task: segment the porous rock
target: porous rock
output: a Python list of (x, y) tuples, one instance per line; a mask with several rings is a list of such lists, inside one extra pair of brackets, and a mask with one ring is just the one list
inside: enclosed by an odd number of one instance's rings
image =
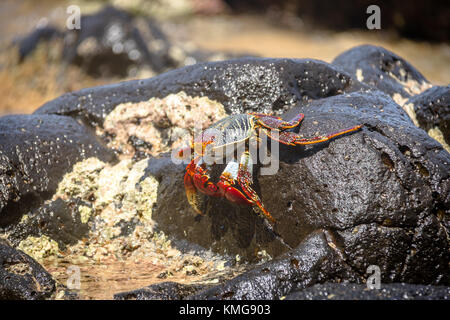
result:
[[(383, 283), (400, 282), (434, 284), (448, 284), (450, 181), (450, 155), (443, 147), (415, 125), (401, 106), (394, 102), (388, 89), (384, 89), (388, 94), (360, 83), (344, 72), (326, 63), (312, 60), (262, 59), (250, 58), (191, 66), (173, 71), (154, 78), (89, 89), (65, 95), (45, 105), (35, 113), (69, 115), (92, 126), (101, 125), (107, 114), (121, 103), (147, 100), (183, 90), (188, 95), (205, 96), (223, 104), (228, 113), (253, 111), (278, 113), (288, 120), (301, 111), (305, 116), (304, 124), (294, 130), (306, 136), (314, 137), (362, 124), (362, 129), (326, 143), (303, 147), (280, 146), (277, 174), (262, 175), (262, 166), (254, 167), (255, 189), (277, 223), (271, 226), (248, 207), (238, 207), (223, 199), (205, 197), (203, 205), (204, 215), (196, 215), (187, 202), (183, 185), (184, 164), (175, 163), (169, 153), (149, 160), (143, 179), (150, 175), (158, 181), (157, 200), (151, 215), (158, 229), (172, 237), (184, 239), (221, 253), (236, 254), (252, 261), (263, 256), (277, 258), (215, 288), (199, 293), (197, 297), (212, 298), (261, 299), (282, 297), (290, 292), (319, 282), (348, 280), (363, 284), (368, 265), (379, 265)], [(212, 176), (217, 177), (224, 165), (212, 167)]]
[(446, 150), (450, 152), (450, 126), (450, 86), (435, 86), (419, 94), (412, 97), (404, 104), (408, 106), (412, 105), (417, 121), (417, 125), (427, 131), (432, 136), (447, 148)]
[(277, 258), (256, 267), (249, 271), (215, 287), (207, 289), (186, 298), (194, 300), (201, 299), (224, 300), (248, 300), (265, 299), (269, 300), (280, 299), (293, 290), (310, 286), (316, 282), (325, 279), (337, 281), (343, 279), (356, 281), (358, 277), (344, 261), (339, 251), (327, 244), (332, 240), (328, 237), (332, 236), (328, 231), (319, 230), (313, 233), (295, 249)]
[(181, 300), (188, 296), (189, 296), (200, 290), (205, 289), (205, 285), (197, 284), (182, 284), (174, 282), (163, 282), (157, 284), (151, 285), (140, 289), (114, 294), (114, 299), (117, 300)]
[(94, 156), (107, 161), (113, 160), (114, 156), (110, 151), (102, 146), (94, 135), (85, 127), (70, 117), (51, 115), (8, 115), (0, 118), (0, 227), (4, 227), (9, 224), (18, 222), (21, 216), (30, 210), (37, 207), (53, 195), (63, 175), (77, 162), (89, 157)]
[(294, 292), (285, 297), (286, 300), (450, 300), (450, 287), (444, 286), (434, 286), (407, 284), (403, 283), (381, 284), (379, 289), (368, 289), (366, 285), (346, 283), (343, 284), (329, 283), (317, 284), (309, 288)]
[[(315, 136), (317, 132), (324, 134), (363, 123), (362, 130), (323, 144), (307, 147), (280, 146), (279, 170), (274, 175), (261, 175), (258, 167), (255, 171), (255, 188), (268, 210), (277, 221), (273, 233), (265, 222), (249, 208), (235, 206), (222, 199), (205, 197), (204, 216), (195, 216), (186, 199), (181, 182), (184, 174), (183, 165), (174, 164), (170, 156), (150, 160), (148, 170), (159, 180), (158, 203), (153, 216), (161, 230), (214, 249), (235, 253), (250, 259), (255, 258), (260, 250), (265, 250), (272, 258), (299, 245), (312, 231), (323, 228), (333, 230), (337, 244), (348, 257), (349, 263), (362, 274), (370, 264), (379, 264), (385, 281), (447, 282), (448, 278), (447, 268), (448, 248), (449, 175), (450, 155), (421, 129), (416, 127), (401, 108), (382, 92), (376, 91), (345, 94), (313, 101), (302, 107), (292, 109), (285, 117), (289, 118), (301, 111), (307, 115), (299, 132), (307, 136)], [(223, 165), (212, 169), (216, 173), (223, 169)]]
[(49, 273), (34, 260), (23, 252), (12, 247), (5, 241), (0, 239), (0, 300), (8, 299), (11, 300), (36, 300), (49, 298), (56, 288), (54, 280)]
[(389, 51), (382, 47), (370, 45), (362, 45), (350, 49), (340, 54), (333, 60), (332, 64), (340, 67), (359, 81), (385, 92), (401, 105), (410, 97), (420, 93), (431, 87), (430, 83), (420, 72), (404, 59), (394, 53)]
[(87, 236), (89, 229), (88, 224), (81, 221), (82, 220), (79, 208), (84, 206), (89, 208), (90, 204), (86, 203), (79, 199), (72, 201), (65, 201), (59, 198), (54, 201), (46, 203), (33, 211), (12, 228), (8, 236), (8, 240), (14, 245), (19, 245), (21, 241), (30, 237), (40, 237), (44, 235), (57, 242), (59, 248), (63, 248), (69, 244), (74, 244), (79, 240)]
[(172, 93), (183, 91), (188, 95), (194, 97), (206, 96), (210, 99), (222, 103), (226, 111), (236, 113), (248, 111), (256, 111), (281, 113), (298, 103), (312, 99), (317, 99), (358, 90), (366, 86), (354, 80), (346, 73), (322, 61), (307, 59), (302, 60), (292, 59), (241, 58), (241, 59), (204, 63), (200, 63), (171, 71), (149, 79), (129, 81), (117, 84), (85, 89), (75, 92), (65, 94), (60, 97), (45, 104), (35, 111), (36, 114), (50, 114), (69, 115), (80, 119), (85, 123), (93, 126), (102, 125), (107, 115), (121, 103), (148, 101), (152, 97), (162, 98)]

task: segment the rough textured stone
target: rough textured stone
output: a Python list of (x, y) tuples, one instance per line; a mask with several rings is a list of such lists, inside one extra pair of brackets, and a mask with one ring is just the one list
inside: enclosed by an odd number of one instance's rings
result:
[(300, 291), (294, 292), (285, 297), (286, 300), (450, 300), (450, 287), (442, 286), (434, 286), (414, 285), (401, 283), (385, 284), (381, 284), (380, 289), (367, 289), (367, 285), (349, 284), (343, 284), (327, 283), (325, 284), (318, 284)]
[[(120, 103), (141, 101), (183, 91), (192, 96), (206, 96), (222, 104), (229, 113), (256, 111), (282, 114), (288, 120), (300, 112), (305, 113), (305, 120), (294, 131), (310, 137), (326, 134), (360, 124), (364, 125), (360, 131), (336, 138), (326, 143), (302, 147), (280, 146), (278, 169), (275, 175), (261, 175), (261, 164), (254, 167), (255, 190), (277, 222), (274, 226), (254, 213), (250, 207), (238, 207), (223, 199), (204, 197), (203, 207), (204, 215), (196, 215), (187, 202), (183, 186), (184, 164), (174, 164), (169, 153), (149, 160), (141, 180), (149, 177), (157, 180), (157, 200), (152, 206), (151, 218), (157, 223), (157, 230), (177, 239), (183, 239), (220, 253), (238, 255), (248, 261), (274, 259), (216, 287), (195, 294), (190, 298), (233, 299), (277, 299), (297, 290), (322, 282), (346, 281), (365, 283), (367, 266), (374, 264), (381, 268), (382, 283), (403, 282), (421, 284), (449, 284), (449, 262), (450, 155), (442, 146), (414, 124), (405, 111), (390, 96), (402, 90), (411, 95), (396, 78), (407, 72), (403, 81), (419, 82), (421, 78), (413, 69), (396, 58), (387, 73), (395, 75), (390, 81), (370, 83), (370, 87), (360, 83), (339, 69), (323, 62), (311, 60), (265, 59), (246, 58), (238, 60), (201, 64), (173, 71), (148, 80), (132, 81), (114, 85), (88, 89), (65, 95), (44, 105), (34, 116), (45, 114), (69, 115), (93, 128), (102, 124), (107, 114)], [(225, 165), (212, 167), (212, 179), (216, 179)], [(371, 73), (381, 73), (376, 67)]]
[(75, 163), (91, 156), (95, 156), (106, 161), (115, 159), (110, 151), (103, 147), (94, 135), (86, 128), (70, 117), (51, 115), (11, 115), (0, 117), (0, 226), (4, 227), (8, 224), (18, 221), (22, 215), (32, 208), (36, 208), (45, 200), (50, 198), (56, 190), (58, 183), (62, 177)]
[(227, 112), (259, 111), (280, 113), (299, 103), (312, 99), (317, 99), (357, 90), (366, 86), (354, 80), (344, 72), (324, 62), (315, 60), (244, 58), (233, 60), (198, 64), (171, 71), (149, 79), (130, 81), (118, 84), (89, 88), (66, 94), (45, 104), (34, 113), (39, 114), (53, 114), (68, 115), (81, 119), (86, 123), (90, 123), (94, 126), (101, 125), (108, 114), (120, 103), (146, 101), (153, 97), (163, 98), (169, 94), (182, 91), (191, 96), (206, 96), (223, 104)]
[(28, 216), (12, 228), (11, 232), (8, 236), (8, 240), (14, 245), (18, 245), (23, 240), (30, 236), (37, 237), (45, 235), (56, 241), (60, 248), (64, 248), (66, 244), (74, 244), (79, 240), (88, 235), (89, 227), (87, 223), (82, 223), (78, 208), (83, 205), (87, 207), (90, 205), (80, 200), (76, 201), (65, 201), (59, 198), (54, 201), (45, 204), (31, 212)]
[(295, 249), (264, 264), (256, 266), (255, 268), (225, 283), (190, 296), (188, 299), (250, 300), (261, 299), (280, 299), (291, 291), (307, 287), (313, 284), (317, 281), (330, 280), (328, 281), (344, 279), (357, 281), (358, 277), (344, 261), (339, 251), (327, 244), (333, 241), (329, 232), (325, 231), (320, 231), (312, 234)]
[[(388, 97), (379, 92), (358, 92), (314, 101), (299, 108), (294, 108), (285, 116), (288, 118), (298, 112), (304, 112), (306, 116), (300, 131), (307, 136), (334, 131), (360, 123), (366, 124), (362, 130), (320, 145), (305, 148), (280, 146), (280, 169), (275, 175), (261, 175), (255, 170), (256, 189), (266, 207), (277, 221), (273, 232), (250, 208), (234, 206), (224, 199), (205, 198), (205, 216), (196, 216), (187, 203), (181, 182), (184, 173), (183, 165), (174, 165), (168, 156), (150, 160), (148, 171), (159, 180), (158, 204), (153, 216), (159, 228), (167, 233), (225, 252), (237, 253), (250, 259), (255, 258), (258, 251), (265, 250), (273, 257), (299, 245), (304, 238), (313, 231), (322, 228), (333, 230), (349, 261), (358, 271), (364, 273), (368, 265), (380, 262), (385, 281), (447, 282), (448, 243), (445, 235), (448, 229), (450, 155), (421, 129), (415, 127), (404, 111)], [(427, 277), (414, 276), (409, 272), (420, 265)], [(219, 173), (223, 165), (213, 169)]]
[(152, 285), (139, 289), (127, 292), (123, 292), (115, 294), (114, 297), (115, 300), (181, 300), (188, 296), (193, 294), (198, 291), (205, 288), (205, 285), (191, 285), (181, 284), (173, 282), (163, 282), (156, 284)]
[(48, 273), (34, 260), (23, 252), (8, 245), (5, 241), (0, 239), (0, 299), (23, 300), (21, 299), (33, 300), (49, 298), (56, 289), (55, 282), (49, 273)]
[(418, 95), (411, 97), (406, 103), (406, 105), (412, 104), (414, 109), (418, 124), (420, 127), (427, 131), (437, 128), (439, 129), (447, 145), (450, 145), (450, 86), (435, 86)]
[(342, 53), (333, 60), (332, 64), (342, 68), (356, 79), (368, 85), (376, 88), (386, 93), (402, 105), (401, 101), (406, 101), (410, 96), (418, 94), (431, 87), (428, 81), (421, 73), (405, 60), (394, 53), (387, 50), (381, 47), (370, 45), (361, 45), (348, 50)]

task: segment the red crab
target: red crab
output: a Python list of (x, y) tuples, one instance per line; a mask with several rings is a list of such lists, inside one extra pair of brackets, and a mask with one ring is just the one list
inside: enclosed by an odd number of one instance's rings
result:
[[(218, 197), (224, 197), (233, 203), (252, 206), (256, 212), (261, 212), (272, 224), (276, 221), (265, 208), (256, 192), (251, 187), (253, 182), (252, 173), (253, 162), (246, 142), (253, 137), (258, 139), (262, 131), (270, 138), (274, 140), (273, 131), (277, 132), (279, 136), (276, 140), (286, 145), (304, 145), (320, 143), (341, 135), (361, 129), (362, 124), (330, 134), (312, 138), (305, 138), (298, 134), (287, 130), (298, 126), (305, 116), (301, 113), (289, 121), (284, 121), (279, 117), (258, 113), (232, 115), (222, 119), (203, 131), (200, 135), (193, 140), (190, 147), (183, 148), (178, 153), (178, 157), (182, 158), (191, 153), (194, 159), (187, 165), (184, 180), (185, 189), (188, 201), (197, 213), (202, 214), (199, 204), (201, 200), (198, 191), (209, 196)], [(215, 183), (211, 181), (204, 157), (208, 155), (217, 154), (225, 156), (224, 150), (236, 147), (240, 144), (244, 144), (245, 151), (241, 154), (239, 162), (235, 159), (229, 162), (220, 177), (219, 182)]]

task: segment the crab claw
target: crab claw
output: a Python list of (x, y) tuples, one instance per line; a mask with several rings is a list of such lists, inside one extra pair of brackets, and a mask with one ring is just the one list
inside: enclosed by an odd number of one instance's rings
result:
[(239, 190), (233, 186), (237, 184), (236, 177), (239, 166), (237, 162), (231, 161), (227, 166), (220, 178), (220, 180), (217, 184), (220, 190), (220, 194), (230, 201), (237, 204), (242, 205), (253, 205), (253, 202), (247, 198), (247, 196)]
[(188, 146), (186, 146), (176, 150), (174, 155), (176, 159), (180, 160), (191, 161), (192, 152), (192, 148)]
[(235, 203), (239, 205), (253, 205), (253, 203), (247, 199), (247, 197), (240, 191), (234, 187), (229, 183), (225, 181), (221, 181), (217, 183), (218, 186), (221, 190), (225, 198), (231, 202)]

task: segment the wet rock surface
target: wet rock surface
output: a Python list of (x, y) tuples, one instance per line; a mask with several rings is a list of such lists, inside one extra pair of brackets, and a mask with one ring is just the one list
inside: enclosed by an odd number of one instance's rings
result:
[[(382, 283), (449, 284), (450, 154), (423, 130), (414, 125), (414, 121), (394, 97), (396, 93), (409, 98), (416, 93), (408, 81), (428, 85), (427, 81), (405, 61), (390, 56), (394, 69), (370, 69), (374, 77), (363, 75), (368, 83), (359, 82), (355, 70), (349, 74), (338, 67), (316, 60), (274, 59), (249, 58), (196, 65), (172, 71), (153, 78), (81, 90), (48, 102), (27, 119), (49, 119), (39, 129), (51, 135), (51, 120), (65, 119), (87, 139), (100, 132), (98, 139), (106, 143), (117, 137), (123, 149), (131, 145), (137, 152), (150, 146), (143, 135), (133, 133), (147, 115), (137, 114), (132, 105), (158, 100), (150, 112), (157, 112), (159, 104), (168, 105), (166, 98), (172, 95), (192, 99), (208, 98), (212, 105), (230, 114), (254, 111), (276, 113), (289, 120), (300, 112), (306, 114), (303, 123), (293, 130), (309, 138), (364, 124), (362, 129), (322, 144), (295, 147), (280, 145), (276, 174), (263, 175), (261, 163), (254, 167), (254, 187), (268, 210), (277, 221), (273, 227), (249, 207), (238, 207), (223, 199), (204, 197), (202, 215), (196, 215), (187, 201), (183, 184), (185, 164), (174, 162), (169, 152), (148, 157), (145, 152), (136, 158), (123, 152), (119, 162), (113, 162), (108, 153), (101, 159), (103, 147), (98, 143), (98, 153), (87, 156), (76, 148), (78, 158), (69, 154), (59, 173), (52, 176), (41, 170), (39, 177), (52, 186), (44, 205), (21, 198), (17, 203), (39, 211), (29, 214), (27, 219), (7, 221), (10, 240), (32, 251), (33, 236), (48, 237), (49, 247), (77, 243), (70, 251), (97, 260), (113, 256), (175, 261), (190, 255), (187, 263), (174, 269), (166, 266), (163, 274), (203, 275), (222, 269), (234, 269), (240, 261), (255, 266), (230, 280), (223, 279), (214, 287), (190, 287), (190, 283), (176, 284), (167, 277), (168, 283), (117, 294), (116, 299), (157, 299), (161, 298), (218, 299), (277, 299), (317, 283), (346, 281), (362, 284), (367, 278), (366, 270), (369, 265), (380, 266)], [(196, 245), (213, 251), (211, 266), (198, 260), (209, 256), (189, 253)], [(182, 120), (194, 119), (195, 108), (182, 107)], [(15, 138), (22, 134), (13, 120), (24, 116), (12, 116), (8, 122)], [(110, 132), (107, 137), (104, 130), (116, 129), (124, 118), (123, 136)], [(166, 130), (178, 126), (173, 117), (164, 117)], [(213, 180), (224, 170), (224, 164), (211, 167)], [(55, 235), (58, 224), (77, 231)], [(1, 179), (8, 179), (16, 168), (10, 165)], [(56, 218), (50, 222), (45, 214), (55, 210)], [(381, 73), (392, 77), (384, 81), (375, 81)], [(380, 51), (386, 56), (384, 49), (377, 48), (374, 55), (378, 60)], [(35, 134), (24, 137), (22, 141), (33, 141)], [(89, 225), (88, 241), (79, 239), (86, 236), (86, 224)], [(406, 75), (400, 82), (398, 78), (405, 67)], [(64, 144), (71, 148), (70, 138), (65, 137)], [(43, 223), (37, 232), (32, 226)], [(374, 64), (361, 58), (361, 64)]]
[(317, 281), (347, 279), (350, 281), (357, 281), (358, 275), (346, 264), (338, 250), (327, 244), (333, 240), (329, 237), (333, 236), (325, 231), (319, 231), (312, 234), (296, 248), (287, 253), (264, 264), (260, 265), (245, 273), (232, 279), (225, 283), (192, 295), (188, 299), (248, 300), (263, 299), (279, 299), (294, 290), (312, 285)]
[[(415, 126), (403, 110), (388, 97), (379, 92), (357, 92), (314, 101), (302, 107), (292, 109), (286, 118), (303, 111), (306, 115), (301, 131), (307, 136), (315, 136), (317, 131), (323, 133), (364, 123), (365, 127), (361, 131), (312, 148), (281, 146), (279, 169), (276, 175), (257, 175), (256, 188), (270, 213), (277, 221), (273, 231), (249, 208), (237, 207), (222, 199), (205, 198), (205, 216), (194, 216), (186, 202), (183, 187), (178, 184), (184, 173), (182, 165), (174, 165), (169, 157), (150, 160), (148, 169), (159, 181), (158, 204), (153, 216), (159, 227), (166, 232), (200, 244), (242, 255), (250, 259), (255, 258), (258, 251), (265, 250), (272, 257), (297, 246), (312, 231), (322, 228), (333, 230), (337, 239), (337, 246), (342, 248), (353, 266), (363, 274), (368, 265), (383, 262), (381, 266), (385, 281), (412, 279), (408, 272), (427, 261), (433, 261), (427, 272), (436, 281), (447, 274), (447, 224), (450, 155), (423, 131)], [(414, 276), (414, 281), (429, 281), (418, 276)], [(427, 258), (421, 261), (420, 250)], [(220, 172), (223, 167), (214, 169)], [(436, 272), (437, 265), (441, 271)], [(178, 214), (167, 214), (172, 211)]]
[(350, 78), (348, 74), (324, 62), (317, 60), (243, 58), (233, 60), (205, 63), (201, 63), (168, 72), (154, 78), (133, 81), (93, 88), (89, 88), (76, 92), (66, 94), (45, 104), (34, 113), (37, 114), (53, 114), (68, 115), (81, 119), (86, 123), (90, 123), (94, 126), (101, 125), (109, 113), (120, 103), (146, 101), (153, 97), (163, 98), (170, 94), (182, 91), (193, 97), (199, 97), (206, 96), (210, 99), (220, 102), (228, 113), (236, 113), (249, 111), (274, 112), (279, 114), (297, 104), (310, 99), (317, 99), (354, 91), (368, 87)]
[(173, 282), (165, 282), (154, 285), (151, 285), (147, 287), (127, 292), (118, 293), (114, 295), (114, 300), (181, 300), (191, 295), (200, 290), (205, 289), (205, 285), (185, 285)]
[(367, 289), (367, 285), (347, 284), (341, 284), (328, 283), (324, 284), (318, 284), (306, 289), (289, 294), (285, 299), (288, 300), (387, 300), (450, 300), (450, 287), (442, 286), (431, 286), (415, 285), (400, 283), (384, 284), (378, 289)]
[(37, 238), (42, 236), (46, 236), (57, 242), (60, 248), (64, 248), (66, 245), (75, 244), (84, 237), (88, 236), (89, 227), (87, 223), (82, 222), (81, 216), (79, 208), (84, 205), (87, 208), (91, 205), (79, 199), (76, 201), (65, 201), (59, 198), (54, 201), (45, 203), (40, 207), (33, 211), (18, 223), (12, 230), (8, 236), (9, 241), (14, 245), (19, 245), (21, 241), (31, 236)]
[(113, 153), (101, 145), (98, 140), (86, 127), (69, 117), (50, 115), (11, 115), (0, 118), (0, 217), (0, 227), (4, 227), (19, 220), (24, 213), (31, 209), (36, 208), (45, 200), (50, 198), (55, 192), (59, 181), (66, 172), (77, 162), (91, 156), (95, 156), (106, 161), (110, 161), (114, 159)]
[(5, 241), (0, 239), (0, 299), (19, 300), (36, 300), (49, 298), (56, 288), (55, 281), (47, 271), (33, 259), (21, 251), (13, 248)]

